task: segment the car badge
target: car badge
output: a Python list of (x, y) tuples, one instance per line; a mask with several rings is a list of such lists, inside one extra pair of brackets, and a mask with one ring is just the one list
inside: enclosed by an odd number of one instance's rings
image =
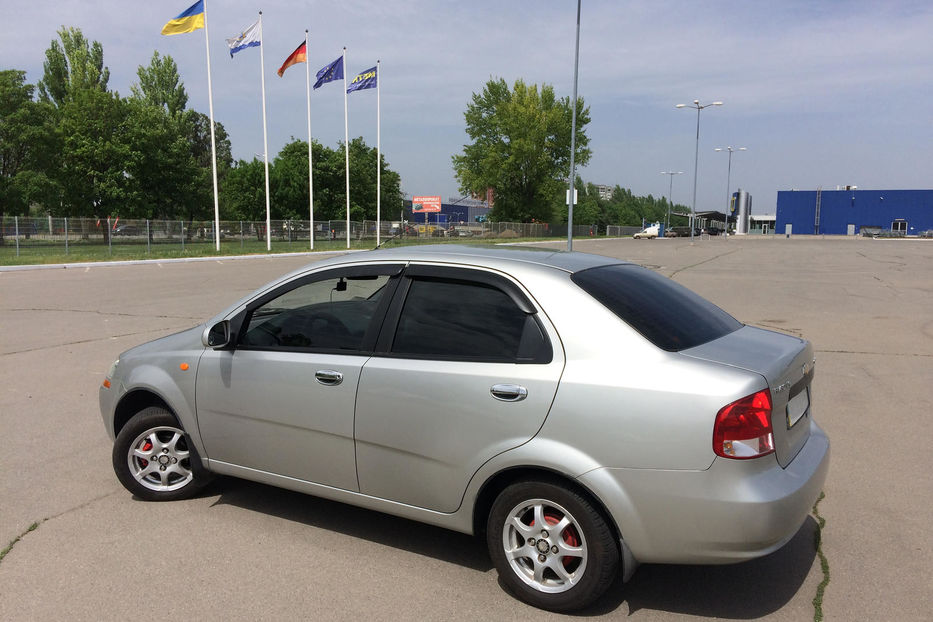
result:
[(812, 371), (815, 366), (815, 357), (811, 362), (803, 364), (802, 369), (802, 376), (806, 376)]

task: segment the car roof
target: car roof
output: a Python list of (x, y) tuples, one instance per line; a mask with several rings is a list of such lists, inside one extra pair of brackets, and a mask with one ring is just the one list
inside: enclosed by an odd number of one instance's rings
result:
[(363, 261), (411, 261), (448, 262), (487, 267), (501, 267), (505, 264), (523, 264), (529, 267), (533, 265), (572, 273), (592, 267), (616, 264), (629, 263), (624, 261), (597, 255), (579, 252), (570, 252), (544, 248), (507, 246), (503, 245), (489, 246), (449, 244), (435, 244), (431, 245), (404, 246), (353, 253), (312, 265), (317, 266)]
[[(449, 263), (487, 268), (509, 272), (535, 271), (548, 272), (558, 271), (564, 274), (572, 274), (591, 267), (632, 263), (597, 255), (526, 246), (433, 244), (360, 251), (347, 251), (335, 257), (312, 263), (288, 273), (269, 283), (261, 289), (270, 289), (295, 277), (314, 271), (345, 265), (374, 262), (391, 263), (426, 262)], [(219, 321), (256, 296), (258, 290), (238, 301), (216, 316), (213, 321)]]

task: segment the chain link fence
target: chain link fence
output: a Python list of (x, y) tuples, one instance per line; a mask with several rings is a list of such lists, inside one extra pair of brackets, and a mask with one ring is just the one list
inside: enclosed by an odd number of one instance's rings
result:
[[(204, 221), (62, 218), (35, 218), (5, 217), (0, 224), (0, 253), (22, 255), (60, 254), (92, 257), (127, 254), (138, 255), (141, 251), (163, 255), (184, 254), (213, 248), (215, 244), (214, 221)], [(308, 221), (287, 221), (277, 220), (270, 223), (270, 247), (274, 252), (310, 250), (312, 230), (315, 249), (324, 250), (346, 248), (347, 221), (315, 221), (311, 227)], [(222, 253), (254, 253), (266, 251), (266, 222), (221, 221), (219, 231)], [(366, 248), (374, 246), (375, 222), (350, 222), (350, 248)], [(383, 223), (383, 236), (389, 233), (388, 223)]]
[[(163, 257), (213, 251), (215, 243), (214, 221), (198, 221), (123, 219), (4, 217), (0, 223), (0, 257), (33, 257), (66, 255), (71, 260), (93, 260), (102, 258), (154, 254)], [(380, 243), (433, 243), (447, 241), (499, 240), (567, 237), (566, 224), (489, 222), (479, 223), (428, 223), (413, 221), (381, 221), (378, 225)], [(347, 248), (347, 222), (343, 220), (316, 221), (298, 220), (275, 220), (270, 223), (269, 250), (273, 252), (305, 251), (312, 249), (311, 236), (314, 250), (339, 250)], [(244, 254), (267, 252), (265, 221), (221, 221), (219, 231), (222, 254)], [(374, 248), (377, 238), (377, 221), (350, 221), (349, 246), (353, 249)], [(596, 225), (576, 225), (573, 229), (573, 237), (595, 237), (599, 231)]]
[(630, 226), (608, 225), (606, 233), (607, 237), (617, 237), (630, 236), (641, 231), (641, 227), (635, 226)]

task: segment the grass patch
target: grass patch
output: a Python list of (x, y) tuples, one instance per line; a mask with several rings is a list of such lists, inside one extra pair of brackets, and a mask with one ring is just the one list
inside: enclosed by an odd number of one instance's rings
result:
[[(222, 239), (220, 251), (216, 251), (214, 242), (197, 239), (186, 241), (183, 249), (179, 238), (170, 242), (161, 240), (148, 246), (144, 237), (140, 240), (115, 239), (110, 247), (98, 240), (94, 241), (80, 240), (71, 242), (66, 254), (63, 242), (53, 242), (46, 240), (36, 240), (28, 244), (21, 244), (17, 256), (17, 249), (7, 241), (0, 248), (0, 265), (28, 265), (57, 264), (136, 260), (234, 256), (239, 255), (272, 255), (282, 253), (310, 252), (309, 240), (272, 240), (271, 251), (267, 251), (265, 240), (247, 239)], [(383, 238), (381, 246), (386, 247), (431, 244), (493, 244), (501, 242), (542, 242), (563, 240), (567, 238), (514, 238), (478, 237), (458, 238), (429, 237)], [(332, 240), (315, 240), (314, 252), (339, 252), (347, 250), (346, 239)], [(351, 250), (364, 250), (375, 248), (375, 239), (351, 240)]]
[(819, 513), (818, 506), (825, 496), (825, 492), (822, 492), (812, 508), (812, 512), (818, 523), (818, 528), (815, 533), (815, 546), (820, 562), (823, 578), (817, 588), (817, 591), (812, 603), (814, 607), (814, 622), (823, 622), (823, 611), (822, 607), (825, 590), (830, 580), (830, 571), (828, 561), (822, 550), (822, 531), (825, 525), (826, 521)]
[[(164, 241), (147, 245), (144, 238), (136, 241), (115, 240), (111, 246), (95, 241), (78, 241), (70, 243), (66, 254), (64, 243), (43, 241), (20, 245), (19, 250), (8, 242), (0, 247), (0, 265), (21, 265), (54, 264), (132, 260), (230, 256), (239, 255), (307, 252), (311, 250), (309, 240), (281, 241), (272, 240), (272, 250), (267, 252), (265, 241), (253, 239), (233, 240), (222, 240), (220, 251), (216, 251), (213, 241), (194, 240), (186, 241), (183, 248), (180, 240)], [(345, 240), (316, 240), (314, 251), (336, 251), (347, 250)], [(371, 248), (375, 245), (369, 240), (351, 241), (351, 249)]]
[(6, 555), (10, 552), (15, 545), (17, 543), (28, 533), (34, 531), (43, 521), (37, 521), (32, 524), (21, 534), (14, 539), (4, 548), (0, 552), (0, 563), (4, 559)]

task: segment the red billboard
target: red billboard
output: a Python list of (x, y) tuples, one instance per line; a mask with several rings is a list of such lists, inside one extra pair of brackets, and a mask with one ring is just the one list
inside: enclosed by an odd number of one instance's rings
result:
[(441, 196), (412, 196), (412, 213), (435, 212), (441, 212)]

